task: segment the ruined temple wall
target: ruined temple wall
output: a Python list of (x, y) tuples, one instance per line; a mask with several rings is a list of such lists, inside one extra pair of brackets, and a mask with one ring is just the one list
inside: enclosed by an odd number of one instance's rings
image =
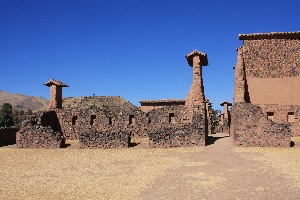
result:
[(247, 77), (258, 78), (273, 78), (294, 77), (300, 75), (300, 39), (258, 39), (256, 40), (244, 40), (243, 49), (243, 57), (245, 68), (245, 72)]
[(234, 142), (234, 145), (239, 146), (262, 146), (285, 147), (290, 147), (292, 132), (290, 128), (287, 123), (277, 123), (267, 118), (264, 113), (261, 107), (248, 103), (235, 103), (231, 109), (231, 121), (230, 136)]
[[(150, 147), (154, 148), (157, 147), (173, 147), (192, 146), (197, 145), (204, 146), (206, 142), (207, 133), (206, 120), (205, 110), (203, 108), (198, 110), (194, 110), (189, 107), (183, 106), (172, 107), (157, 109), (148, 115), (153, 117), (153, 125), (150, 124), (149, 133), (149, 139)], [(170, 116), (174, 116), (174, 120), (170, 119)]]
[(287, 123), (290, 127), (292, 132), (292, 136), (300, 136), (300, 106), (296, 105), (288, 105), (268, 104), (261, 104), (263, 105), (258, 105), (261, 107), (264, 114), (268, 118), (277, 123)]
[(2, 128), (1, 126), (0, 131), (0, 146), (2, 146), (11, 145), (16, 143), (16, 132), (20, 129), (16, 128), (12, 128), (14, 127), (8, 128)]
[[(205, 125), (204, 112), (200, 114), (200, 118), (196, 120), (194, 112), (185, 106), (165, 106), (165, 107), (152, 110), (148, 113), (145, 113), (138, 109), (123, 112), (116, 114), (109, 111), (92, 111), (88, 110), (79, 112), (64, 112), (58, 116), (68, 116), (68, 121), (63, 117), (59, 120), (64, 122), (61, 125), (63, 133), (66, 127), (70, 127), (71, 121), (71, 117), (77, 115), (77, 124), (72, 126), (71, 128), (76, 130), (80, 143), (80, 148), (115, 148), (128, 147), (131, 138), (138, 137), (150, 137), (150, 147), (169, 147), (180, 146), (201, 145), (205, 145)], [(171, 133), (172, 139), (164, 139), (170, 137)]]
[[(130, 141), (132, 137), (149, 137), (150, 147), (167, 147), (199, 145), (205, 145), (206, 132), (205, 110), (194, 110), (189, 107), (181, 106), (166, 106), (166, 107), (155, 109), (147, 113), (137, 109), (130, 110), (118, 113), (114, 113), (108, 110), (93, 110), (69, 111), (58, 110), (35, 113), (23, 122), (17, 136), (17, 146), (21, 148), (58, 148), (64, 145), (65, 139), (78, 139), (80, 148), (124, 148), (129, 147)], [(168, 140), (162, 139), (170, 137)]]
[(247, 77), (247, 81), (249, 94), (250, 98), (250, 102), (254, 104), (270, 104), (293, 105), (300, 105), (300, 76), (293, 76), (295, 77), (272, 78), (253, 78)]
[(300, 39), (257, 39), (255, 40), (244, 40), (243, 51), (242, 52), (246, 78), (251, 103), (256, 104), (270, 104), (293, 105), (300, 105), (298, 100), (300, 97)]
[(59, 148), (63, 146), (65, 142), (65, 140), (60, 130), (60, 125), (55, 111), (42, 111), (33, 114), (23, 121), (19, 130), (16, 135), (16, 141), (17, 147), (22, 148)]

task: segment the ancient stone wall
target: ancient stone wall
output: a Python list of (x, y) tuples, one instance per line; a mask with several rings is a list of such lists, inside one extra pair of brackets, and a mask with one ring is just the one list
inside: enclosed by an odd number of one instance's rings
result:
[(22, 148), (59, 148), (64, 146), (65, 139), (60, 131), (60, 125), (55, 111), (46, 111), (44, 112), (39, 112), (35, 113), (22, 122), (21, 127), (16, 136), (16, 141), (17, 147)]
[(66, 139), (78, 139), (80, 148), (116, 148), (129, 147), (131, 138), (149, 137), (150, 143), (150, 147), (170, 147), (200, 145), (205, 145), (207, 133), (205, 108), (194, 108), (183, 106), (166, 106), (162, 108), (154, 109), (147, 113), (137, 109), (130, 110), (117, 113), (107, 110), (94, 110), (68, 111), (60, 110), (35, 113), (22, 123), (22, 125), (17, 135), (17, 146), (27, 148), (57, 148), (63, 146)]
[(291, 139), (292, 132), (287, 123), (277, 123), (267, 118), (263, 112), (263, 110), (258, 105), (254, 105), (249, 103), (235, 103), (231, 109), (231, 122), (230, 135), (234, 142), (235, 146), (262, 146), (285, 147), (290, 147)]
[(145, 113), (137, 109), (125, 112), (127, 111), (116, 114), (110, 111), (104, 111), (88, 110), (80, 112), (78, 119), (78, 125), (76, 126), (79, 138), (80, 148), (112, 148), (129, 147), (131, 137), (148, 137), (145, 127), (144, 122), (147, 118)]
[(249, 101), (253, 104), (270, 104), (293, 105), (300, 105), (298, 100), (300, 97), (300, 78), (299, 74), (300, 70), (300, 39), (278, 39), (274, 38), (272, 39), (267, 39), (245, 40), (242, 49), (242, 53), (243, 63), (245, 67), (246, 83), (249, 97)]
[(150, 124), (149, 133), (149, 137), (150, 147), (154, 148), (157, 147), (179, 147), (184, 146), (205, 145), (207, 135), (206, 128), (206, 118), (205, 111), (204, 107), (199, 110), (192, 110), (188, 107), (182, 106), (172, 106), (153, 110), (148, 115), (152, 117), (151, 122), (153, 121), (153, 125)]
[[(197, 122), (195, 116), (196, 114), (192, 112), (184, 106), (166, 106), (162, 108), (151, 110), (148, 114), (138, 109), (133, 110), (116, 114), (110, 111), (104, 111), (88, 110), (77, 112), (62, 111), (58, 115), (60, 119), (63, 134), (66, 138), (71, 134), (66, 130), (70, 130), (77, 134), (72, 136), (74, 138), (79, 138), (80, 146), (82, 148), (111, 148), (128, 147), (130, 143), (130, 138), (141, 137), (150, 137), (150, 147), (159, 147), (174, 146), (205, 145), (205, 128), (204, 110)], [(165, 130), (172, 130), (172, 142), (161, 138), (169, 137), (170, 133)], [(71, 119), (75, 117), (76, 122)]]
[(288, 105), (268, 104), (264, 104), (262, 105), (258, 105), (261, 107), (264, 114), (268, 118), (277, 123), (287, 123), (291, 129), (292, 133), (292, 136), (300, 136), (300, 106), (294, 105)]
[(300, 76), (300, 39), (258, 39), (256, 40), (244, 40), (243, 51), (243, 57), (245, 68), (245, 72), (247, 77), (258, 78), (278, 78)]
[(116, 115), (112, 113), (100, 111), (87, 111), (81, 113), (80, 119), (78, 123), (78, 128), (79, 136), (80, 148), (112, 148), (129, 147), (130, 139), (130, 131), (125, 129), (127, 119), (122, 119), (122, 115)]
[(0, 146), (4, 146), (11, 145), (16, 143), (16, 132), (20, 129), (16, 128), (10, 127), (12, 128), (6, 128), (0, 127)]

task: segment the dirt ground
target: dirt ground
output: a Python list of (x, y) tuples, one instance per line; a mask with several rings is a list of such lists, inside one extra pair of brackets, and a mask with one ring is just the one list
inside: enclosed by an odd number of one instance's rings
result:
[(0, 199), (300, 199), (300, 148), (296, 148), (300, 142), (299, 138), (293, 138), (296, 145), (292, 148), (250, 148), (232, 147), (230, 138), (217, 133), (211, 140), (211, 145), (204, 147), (178, 148), (166, 148), (151, 149), (147, 148), (146, 141), (140, 141), (141, 143), (133, 148), (125, 149), (76, 149), (77, 142), (73, 142), (67, 149), (17, 149), (12, 146), (0, 148)]

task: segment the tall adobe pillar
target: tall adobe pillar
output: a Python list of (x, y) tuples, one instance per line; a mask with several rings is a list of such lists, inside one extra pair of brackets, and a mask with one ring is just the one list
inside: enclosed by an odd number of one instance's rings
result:
[(189, 65), (189, 66), (193, 67), (193, 80), (192, 85), (188, 94), (186, 98), (186, 105), (189, 106), (199, 106), (203, 108), (205, 108), (205, 100), (203, 83), (202, 74), (202, 66), (207, 66), (208, 64), (207, 54), (200, 52), (195, 49), (194, 51), (190, 53), (185, 56)]
[(244, 65), (243, 56), (243, 48), (242, 46), (237, 48), (238, 53), (236, 66), (235, 67), (235, 74), (234, 93), (234, 103), (241, 102), (245, 102), (246, 86), (246, 81)]
[(62, 109), (62, 87), (69, 87), (69, 86), (59, 81), (52, 79), (49, 80), (49, 81), (44, 84), (45, 85), (49, 87), (50, 87), (50, 98), (49, 109), (51, 110), (58, 109)]
[(225, 101), (223, 102), (219, 105), (224, 106), (224, 110), (223, 111), (224, 115), (224, 119), (228, 119), (229, 117), (228, 111), (229, 113), (228, 108), (228, 106), (232, 106), (233, 105), (229, 102)]

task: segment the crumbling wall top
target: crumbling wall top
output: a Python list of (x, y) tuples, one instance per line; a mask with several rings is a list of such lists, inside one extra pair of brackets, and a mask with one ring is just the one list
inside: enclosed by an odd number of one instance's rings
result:
[(239, 34), (238, 36), (239, 40), (250, 40), (267, 39), (300, 39), (300, 31), (295, 31), (297, 32), (278, 32), (262, 33), (244, 34)]
[(168, 103), (177, 102), (181, 102), (183, 103), (187, 100), (183, 99), (164, 99), (162, 100), (140, 100), (139, 103)]

